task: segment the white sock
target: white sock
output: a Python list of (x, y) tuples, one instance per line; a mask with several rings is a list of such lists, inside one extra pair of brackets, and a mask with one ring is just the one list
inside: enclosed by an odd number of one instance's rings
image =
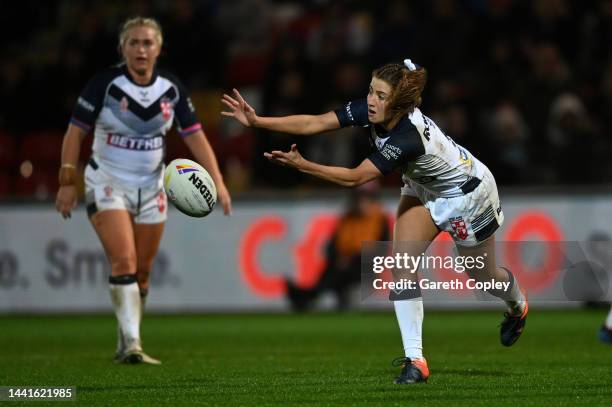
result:
[(422, 297), (409, 300), (393, 301), (394, 307), (400, 330), (405, 354), (405, 356), (414, 359), (423, 359), (422, 350), (422, 324), (424, 316)]
[(526, 299), (524, 295), (520, 289), (518, 282), (512, 273), (508, 271), (512, 286), (509, 291), (509, 298), (505, 302), (514, 314), (522, 314), (525, 308), (526, 304)]
[(611, 307), (607, 317), (605, 321), (605, 325), (608, 329), (612, 329), (612, 305)]
[(504, 267), (499, 267), (508, 274), (508, 280), (511, 284), (507, 292), (502, 289), (496, 289), (487, 291), (493, 295), (504, 300), (504, 301), (510, 310), (512, 314), (516, 315), (518, 314), (522, 314), (525, 308), (526, 304), (526, 299), (524, 295), (520, 289), (518, 282), (514, 276), (509, 270)]
[(141, 300), (138, 285), (133, 276), (118, 276), (116, 277), (111, 277), (109, 286), (112, 301), (115, 309), (115, 313), (122, 333), (125, 339), (126, 345), (140, 340)]

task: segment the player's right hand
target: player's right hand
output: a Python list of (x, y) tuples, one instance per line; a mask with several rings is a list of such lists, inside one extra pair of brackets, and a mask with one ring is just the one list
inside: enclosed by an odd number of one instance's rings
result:
[(71, 218), (71, 211), (76, 207), (77, 201), (77, 193), (75, 185), (69, 185), (67, 186), (61, 186), (58, 191), (55, 204), (57, 211), (61, 214), (64, 219)]
[(232, 203), (230, 194), (226, 187), (224, 183), (217, 184), (217, 196), (223, 208), (225, 216), (232, 216)]
[(256, 111), (246, 102), (237, 89), (233, 88), (234, 97), (224, 94), (221, 102), (225, 104), (231, 111), (222, 111), (221, 114), (229, 117), (233, 117), (243, 125), (247, 127), (254, 127), (257, 119)]

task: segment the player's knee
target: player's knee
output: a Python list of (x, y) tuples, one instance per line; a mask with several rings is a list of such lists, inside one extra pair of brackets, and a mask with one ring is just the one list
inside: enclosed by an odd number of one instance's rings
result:
[(124, 256), (120, 256), (115, 258), (111, 260), (112, 274), (115, 275), (119, 275), (132, 274), (136, 273), (136, 260), (135, 256), (126, 255)]

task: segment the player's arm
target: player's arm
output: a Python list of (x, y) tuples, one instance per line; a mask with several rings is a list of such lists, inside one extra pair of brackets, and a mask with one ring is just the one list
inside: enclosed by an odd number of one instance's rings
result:
[(225, 215), (231, 215), (232, 211), (231, 197), (222, 176), (215, 153), (206, 136), (198, 119), (193, 105), (189, 97), (186, 89), (176, 77), (170, 76), (178, 88), (179, 98), (174, 108), (176, 121), (180, 135), (197, 162), (201, 164), (210, 174), (217, 190), (217, 196), (223, 208)]
[(92, 130), (102, 106), (104, 94), (112, 74), (108, 71), (93, 77), (88, 83), (78, 98), (72, 113), (69, 125), (63, 141), (59, 178), (59, 187), (56, 198), (56, 208), (64, 218), (69, 218), (77, 203), (76, 178), (76, 169), (79, 158), (82, 141), (88, 133)]
[(68, 128), (63, 140), (60, 169), (59, 174), (59, 189), (56, 198), (56, 208), (64, 218), (69, 218), (77, 202), (76, 180), (77, 172), (76, 174), (82, 141), (88, 133), (84, 129), (73, 124), (69, 124)]
[(252, 126), (273, 131), (299, 135), (313, 135), (332, 130), (339, 129), (340, 125), (334, 112), (329, 112), (319, 115), (293, 115), (281, 117), (258, 117)]
[(297, 147), (294, 143), (289, 152), (275, 151), (268, 153), (264, 153), (264, 157), (277, 164), (294, 168), (300, 171), (337, 184), (348, 187), (353, 187), (358, 186), (377, 178), (382, 177), (382, 173), (369, 159), (365, 159), (360, 165), (354, 168), (349, 168), (323, 165), (308, 160), (302, 157), (298, 151)]
[(182, 138), (197, 161), (209, 172), (215, 184), (217, 191), (217, 195), (223, 207), (225, 215), (231, 215), (232, 211), (231, 201), (231, 197), (224, 182), (222, 174), (219, 168), (215, 154), (203, 130), (200, 129)]
[(233, 89), (234, 97), (224, 94), (222, 101), (230, 110), (221, 112), (222, 115), (235, 118), (239, 122), (247, 127), (253, 127), (297, 135), (312, 135), (340, 128), (340, 123), (337, 116), (334, 112), (329, 112), (319, 115), (293, 115), (281, 117), (262, 117), (257, 115), (255, 111), (244, 99), (236, 89)]
[(76, 167), (79, 159), (81, 146), (83, 140), (87, 134), (86, 130), (72, 124), (69, 124), (65, 135), (63, 141), (61, 156), (61, 165)]

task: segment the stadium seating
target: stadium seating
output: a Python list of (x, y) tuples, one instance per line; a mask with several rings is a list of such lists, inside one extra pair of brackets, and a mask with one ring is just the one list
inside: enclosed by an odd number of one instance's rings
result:
[(23, 139), (20, 148), (20, 160), (29, 160), (34, 164), (42, 163), (43, 164), (53, 164), (57, 166), (60, 160), (63, 138), (63, 133), (60, 131), (37, 131), (26, 134)]
[(0, 167), (3, 171), (14, 165), (17, 159), (16, 154), (16, 139), (13, 135), (6, 132), (0, 131)]
[(23, 138), (19, 148), (18, 161), (19, 165), (26, 161), (30, 161), (32, 165), (32, 173), (28, 176), (24, 176), (20, 175), (15, 177), (13, 194), (20, 197), (30, 196), (40, 200), (46, 200), (51, 199), (58, 187), (57, 174), (57, 170), (59, 166), (63, 139), (63, 133), (59, 131), (37, 131), (26, 134)]

